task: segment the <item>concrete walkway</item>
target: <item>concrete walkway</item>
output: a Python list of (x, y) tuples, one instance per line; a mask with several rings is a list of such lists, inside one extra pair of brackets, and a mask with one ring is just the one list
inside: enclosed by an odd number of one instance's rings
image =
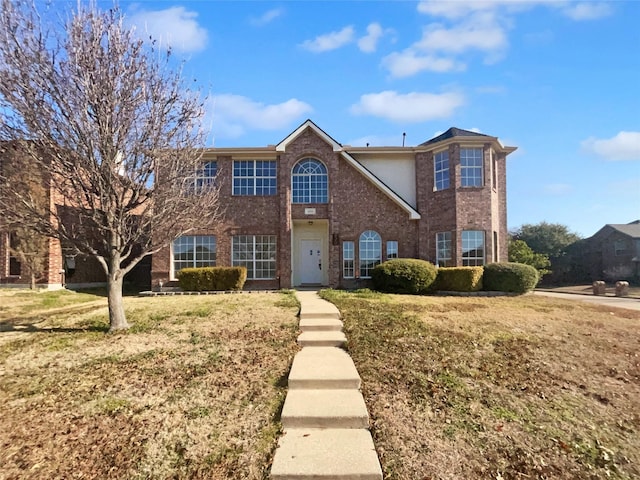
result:
[(568, 293), (553, 292), (541, 290), (536, 290), (533, 294), (555, 298), (585, 302), (612, 307), (622, 308), (640, 311), (640, 300), (635, 298), (608, 296), (591, 295)]
[(297, 341), (303, 348), (294, 358), (288, 381), (289, 390), (283, 408), (281, 419), (284, 430), (274, 457), (271, 473), (272, 480), (309, 480), (313, 479), (336, 480), (382, 480), (382, 471), (368, 427), (368, 413), (360, 390), (360, 377), (350, 356), (341, 348), (346, 342), (338, 309), (332, 304), (320, 298), (316, 291), (299, 291), (295, 293), (301, 304), (300, 317), (301, 333)]

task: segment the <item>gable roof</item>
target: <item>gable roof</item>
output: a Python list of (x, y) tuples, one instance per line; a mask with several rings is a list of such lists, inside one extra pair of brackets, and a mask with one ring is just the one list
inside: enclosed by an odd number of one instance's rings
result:
[(640, 220), (636, 220), (627, 224), (607, 224), (607, 226), (612, 228), (623, 234), (627, 235), (633, 238), (640, 239)]
[(313, 122), (309, 119), (305, 120), (299, 127), (277, 144), (275, 148), (277, 152), (284, 152), (287, 146), (308, 128), (312, 130), (327, 143), (332, 146), (334, 152), (338, 152), (342, 150), (342, 145), (335, 140)]
[(440, 142), (454, 137), (483, 137), (492, 140), (496, 138), (483, 134), (454, 127), (452, 127), (443, 133), (419, 145), (421, 146), (425, 146)]
[(339, 152), (342, 157), (354, 168), (395, 203), (408, 213), (411, 220), (419, 220), (421, 216), (411, 205), (392, 190), (344, 149), (342, 145), (336, 141), (313, 122), (309, 118), (295, 130), (276, 145), (275, 150), (278, 152), (285, 152), (288, 145), (306, 130), (310, 129), (331, 146), (334, 152)]

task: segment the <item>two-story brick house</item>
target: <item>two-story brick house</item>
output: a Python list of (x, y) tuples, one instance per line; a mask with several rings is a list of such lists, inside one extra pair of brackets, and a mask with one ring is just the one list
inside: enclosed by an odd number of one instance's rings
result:
[(224, 266), (239, 265), (248, 267), (248, 288), (286, 288), (308, 285), (318, 285), (349, 288), (365, 284), (372, 268), (386, 259), (398, 257), (425, 259), (442, 266), (479, 265), (507, 259), (506, 181), (506, 157), (516, 148), (503, 146), (496, 137), (454, 128), (416, 147), (353, 147), (341, 145), (311, 121), (307, 120), (278, 144), (261, 148), (210, 148), (205, 153), (200, 182), (215, 181), (221, 190), (220, 196), (225, 212), (224, 220), (213, 230), (196, 231), (179, 238), (152, 258), (152, 285), (171, 284), (180, 268), (213, 265)]

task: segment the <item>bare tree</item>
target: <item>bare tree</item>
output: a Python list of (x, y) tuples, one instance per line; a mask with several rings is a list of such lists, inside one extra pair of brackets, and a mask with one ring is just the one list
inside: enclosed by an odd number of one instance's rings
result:
[(179, 70), (172, 68), (170, 51), (160, 52), (154, 42), (143, 42), (123, 23), (123, 15), (116, 6), (108, 11), (100, 11), (94, 3), (84, 7), (81, 3), (60, 28), (47, 27), (30, 0), (0, 0), (0, 141), (20, 141), (25, 162), (33, 162), (45, 175), (53, 199), (49, 214), (43, 216), (32, 196), (8, 177), (0, 178), (0, 213), (8, 223), (30, 228), (39, 233), (57, 238), (78, 251), (95, 257), (103, 267), (107, 277), (110, 331), (128, 328), (122, 301), (123, 277), (144, 257), (155, 252), (177, 237), (195, 228), (207, 228), (219, 219), (217, 187), (212, 183), (193, 183), (202, 165), (204, 135), (200, 127), (203, 114), (203, 101), (198, 93), (186, 89)]

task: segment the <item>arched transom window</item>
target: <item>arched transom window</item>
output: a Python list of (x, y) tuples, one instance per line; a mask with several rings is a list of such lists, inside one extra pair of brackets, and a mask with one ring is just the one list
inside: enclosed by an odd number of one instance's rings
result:
[(371, 277), (371, 272), (375, 266), (381, 263), (381, 237), (377, 232), (369, 230), (362, 233), (359, 239), (359, 260), (360, 278), (367, 278)]
[(328, 179), (327, 170), (324, 164), (317, 160), (311, 158), (307, 158), (300, 161), (294, 166), (292, 174), (292, 203), (328, 203)]

